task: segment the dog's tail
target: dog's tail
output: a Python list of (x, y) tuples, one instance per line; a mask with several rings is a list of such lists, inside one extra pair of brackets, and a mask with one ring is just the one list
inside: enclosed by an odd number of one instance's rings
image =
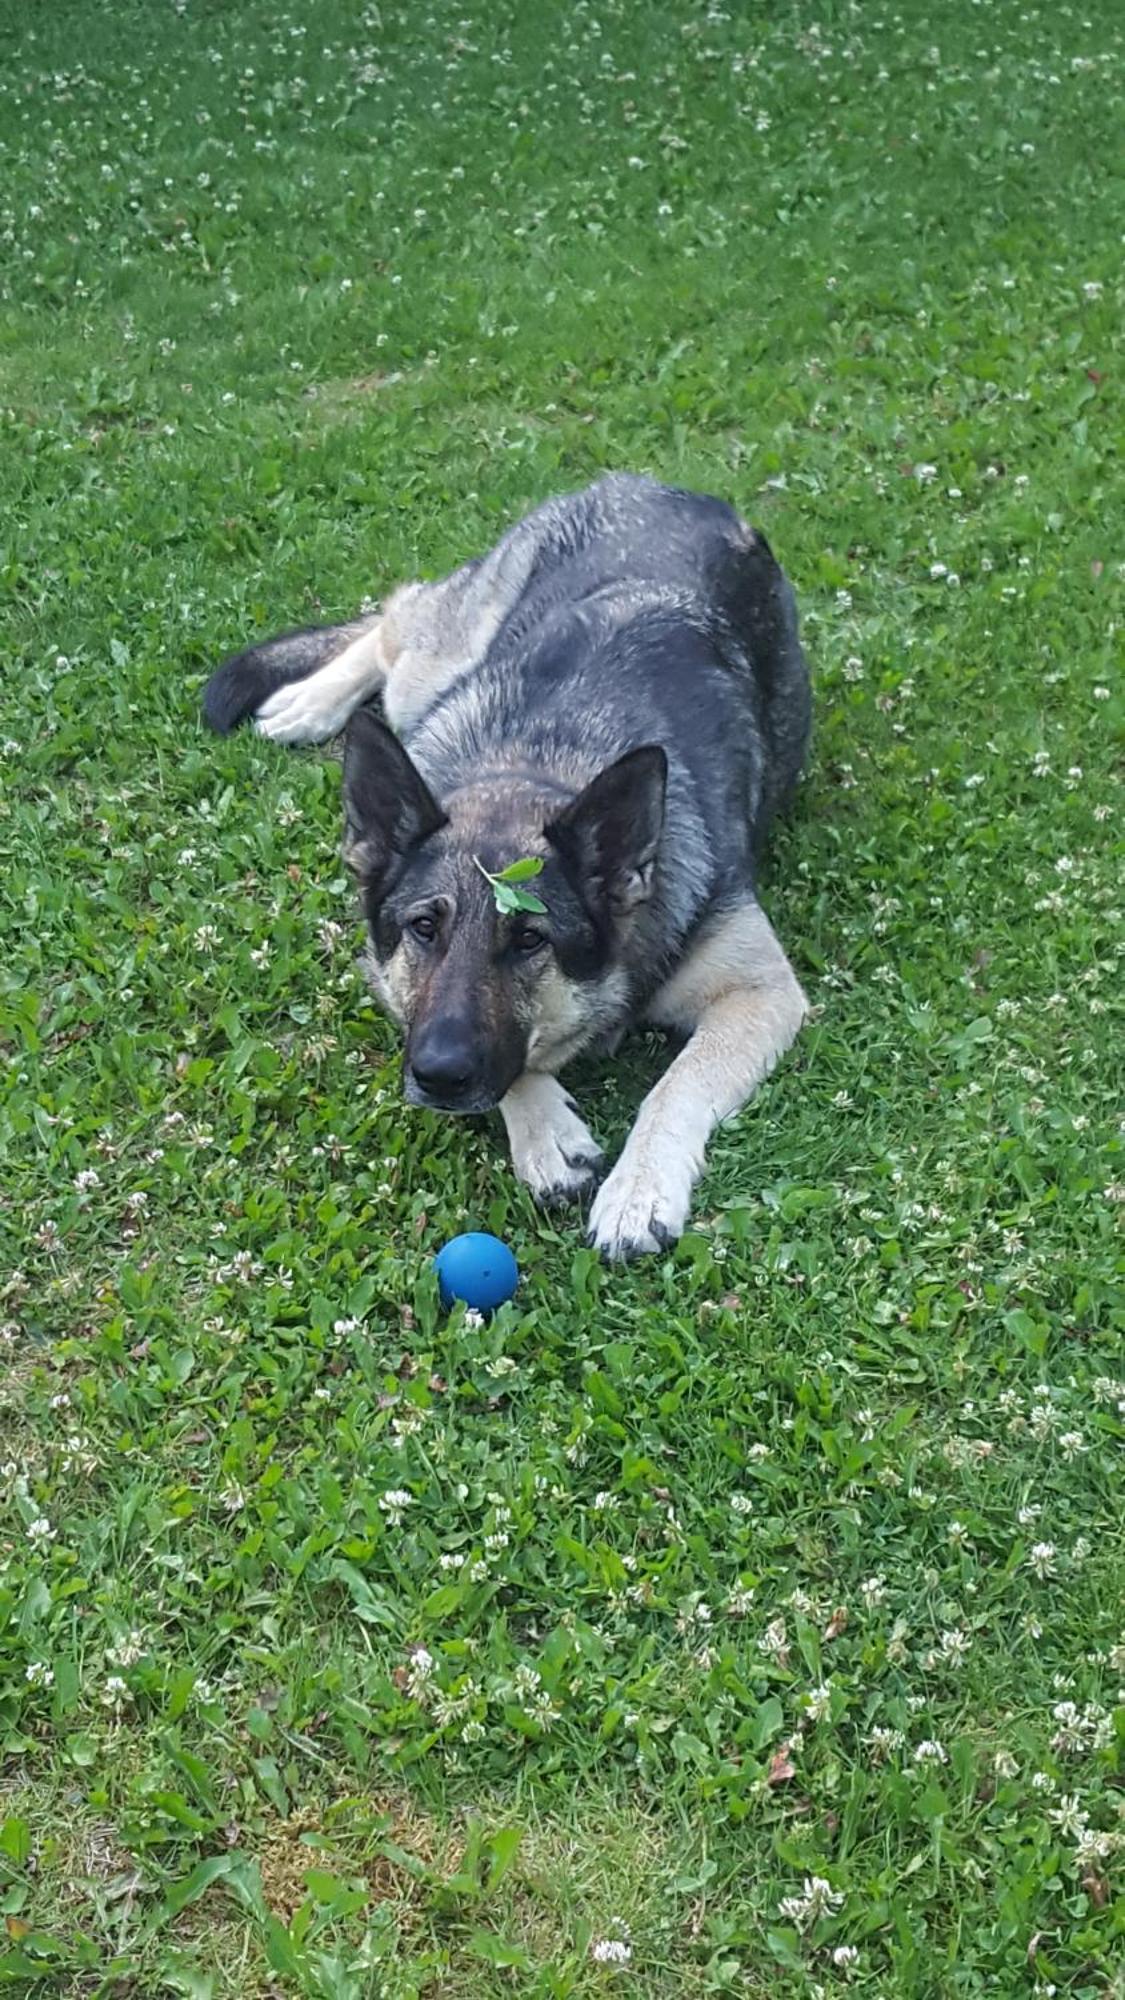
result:
[(203, 694), (203, 712), (208, 725), (222, 735), (230, 732), (243, 720), (258, 713), (280, 689), (320, 674), (321, 680), (299, 704), (293, 702), (293, 727), (266, 730), (289, 741), (320, 740), (340, 728), (351, 709), (378, 687), (383, 677), (375, 634), (380, 622), (379, 612), (348, 623), (292, 631), (264, 641), (226, 659), (211, 676)]

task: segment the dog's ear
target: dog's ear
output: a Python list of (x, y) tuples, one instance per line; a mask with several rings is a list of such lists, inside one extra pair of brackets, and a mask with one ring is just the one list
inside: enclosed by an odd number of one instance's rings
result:
[(365, 887), (379, 895), (389, 887), (405, 856), (415, 847), (446, 824), (447, 819), (397, 737), (372, 711), (360, 708), (352, 718), (346, 733), (343, 766), (345, 818), (344, 857)]
[(651, 894), (658, 847), (664, 821), (667, 766), (666, 752), (657, 744), (633, 750), (598, 774), (577, 798), (545, 829), (547, 837), (591, 905), (625, 911), (644, 901)]

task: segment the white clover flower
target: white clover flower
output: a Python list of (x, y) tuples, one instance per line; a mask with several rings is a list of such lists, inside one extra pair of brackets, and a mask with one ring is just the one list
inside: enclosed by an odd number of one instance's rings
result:
[(546, 1732), (552, 1728), (561, 1711), (544, 1689), (543, 1690), (533, 1696), (530, 1710), (525, 1708), (524, 1713), (526, 1717)]
[(629, 1964), (632, 1958), (632, 1947), (625, 1937), (609, 1937), (592, 1940), (590, 1947), (590, 1955), (596, 1963), (617, 1967), (623, 1967)]
[(1076, 1794), (1061, 1796), (1057, 1807), (1052, 1808), (1047, 1815), (1049, 1819), (1065, 1837), (1078, 1838), (1085, 1834), (1088, 1822), (1088, 1814), (1083, 1809), (1080, 1797)]
[(1056, 1547), (1053, 1543), (1044, 1541), (1033, 1545), (1028, 1556), (1028, 1565), (1038, 1580), (1045, 1580), (1056, 1573), (1055, 1559), (1057, 1552)]
[(391, 1526), (397, 1527), (401, 1525), (406, 1511), (413, 1503), (413, 1496), (405, 1489), (390, 1489), (380, 1497), (378, 1504)]
[(864, 1580), (859, 1587), (860, 1596), (866, 1609), (874, 1610), (884, 1601), (887, 1593), (885, 1577), (881, 1574), (875, 1574)]
[(105, 1680), (100, 1696), (101, 1704), (119, 1714), (125, 1704), (131, 1700), (130, 1690), (124, 1679), (117, 1675), (111, 1675)]
[(941, 1656), (946, 1665), (959, 1667), (964, 1664), (972, 1643), (970, 1636), (963, 1629), (955, 1628), (942, 1632), (940, 1639)]
[(37, 1661), (29, 1664), (25, 1671), (25, 1681), (29, 1686), (49, 1689), (53, 1685), (55, 1677), (54, 1672), (46, 1663)]
[(46, 1516), (38, 1516), (27, 1525), (26, 1532), (27, 1539), (36, 1547), (45, 1547), (56, 1538), (56, 1531)]
[(925, 1739), (917, 1745), (913, 1753), (914, 1762), (923, 1766), (931, 1764), (940, 1766), (948, 1763), (948, 1755), (940, 1741), (933, 1739)]
[(143, 1634), (139, 1630), (133, 1629), (125, 1637), (106, 1649), (105, 1657), (109, 1664), (124, 1668), (134, 1665), (144, 1654), (146, 1646)]
[(1074, 1702), (1069, 1700), (1055, 1704), (1052, 1710), (1052, 1717), (1059, 1726), (1051, 1739), (1051, 1749), (1060, 1755), (1072, 1755), (1108, 1747), (1113, 1739), (1112, 1717), (1100, 1704), (1091, 1702), (1080, 1710)]
[(758, 1639), (758, 1650), (767, 1656), (780, 1660), (787, 1656), (789, 1643), (787, 1629), (784, 1618), (779, 1616), (770, 1622), (765, 1631)]
[(1083, 1828), (1078, 1838), (1074, 1856), (1075, 1864), (1081, 1869), (1089, 1869), (1107, 1861), (1120, 1845), (1120, 1836), (1112, 1833)]
[(804, 1698), (805, 1711), (813, 1722), (823, 1720), (830, 1713), (832, 1694), (831, 1686), (822, 1683), (808, 1691)]
[(832, 1915), (842, 1906), (844, 1899), (842, 1892), (835, 1891), (827, 1880), (818, 1876), (805, 1877), (802, 1894), (782, 1898), (779, 1904), (779, 1913), (794, 1923), (799, 1931), (804, 1932), (810, 1929), (823, 1917)]
[(838, 1968), (844, 1970), (852, 1969), (859, 1963), (860, 1953), (857, 1947), (845, 1944), (834, 1948), (831, 1955), (833, 1964)]
[(429, 1686), (435, 1670), (435, 1660), (426, 1647), (419, 1645), (411, 1651), (409, 1656), (410, 1664), (406, 1682), (406, 1691), (411, 1698), (417, 1701), (422, 1701), (429, 1691)]
[(902, 1749), (905, 1744), (905, 1738), (902, 1731), (897, 1728), (880, 1725), (876, 1725), (867, 1736), (866, 1740), (874, 1765), (882, 1764), (895, 1752)]

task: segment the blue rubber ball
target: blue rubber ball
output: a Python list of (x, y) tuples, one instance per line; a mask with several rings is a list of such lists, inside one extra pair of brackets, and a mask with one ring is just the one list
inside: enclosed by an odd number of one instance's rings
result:
[(447, 1311), (458, 1299), (469, 1307), (486, 1313), (494, 1310), (513, 1296), (519, 1281), (519, 1268), (513, 1253), (502, 1241), (487, 1233), (470, 1232), (451, 1239), (435, 1257), (434, 1264), (438, 1277), (442, 1303)]

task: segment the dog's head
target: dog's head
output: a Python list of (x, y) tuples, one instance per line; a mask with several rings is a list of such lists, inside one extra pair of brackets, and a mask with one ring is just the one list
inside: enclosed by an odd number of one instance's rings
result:
[[(439, 803), (395, 735), (369, 711), (360, 710), (349, 727), (344, 759), (345, 855), (361, 882), (370, 937), (370, 968), (375, 989), (406, 1033), (405, 1085), (408, 1101), (452, 1111), (481, 1112), (496, 1105), (530, 1061), (552, 1066), (618, 1020), (626, 989), (620, 954), (636, 912), (651, 893), (664, 812), (666, 757), (657, 745), (636, 749), (598, 774), (576, 797), (532, 778), (503, 777), (464, 785)], [(499, 913), (488, 876), (529, 855), (543, 858), (543, 869), (532, 885), (546, 912)]]

